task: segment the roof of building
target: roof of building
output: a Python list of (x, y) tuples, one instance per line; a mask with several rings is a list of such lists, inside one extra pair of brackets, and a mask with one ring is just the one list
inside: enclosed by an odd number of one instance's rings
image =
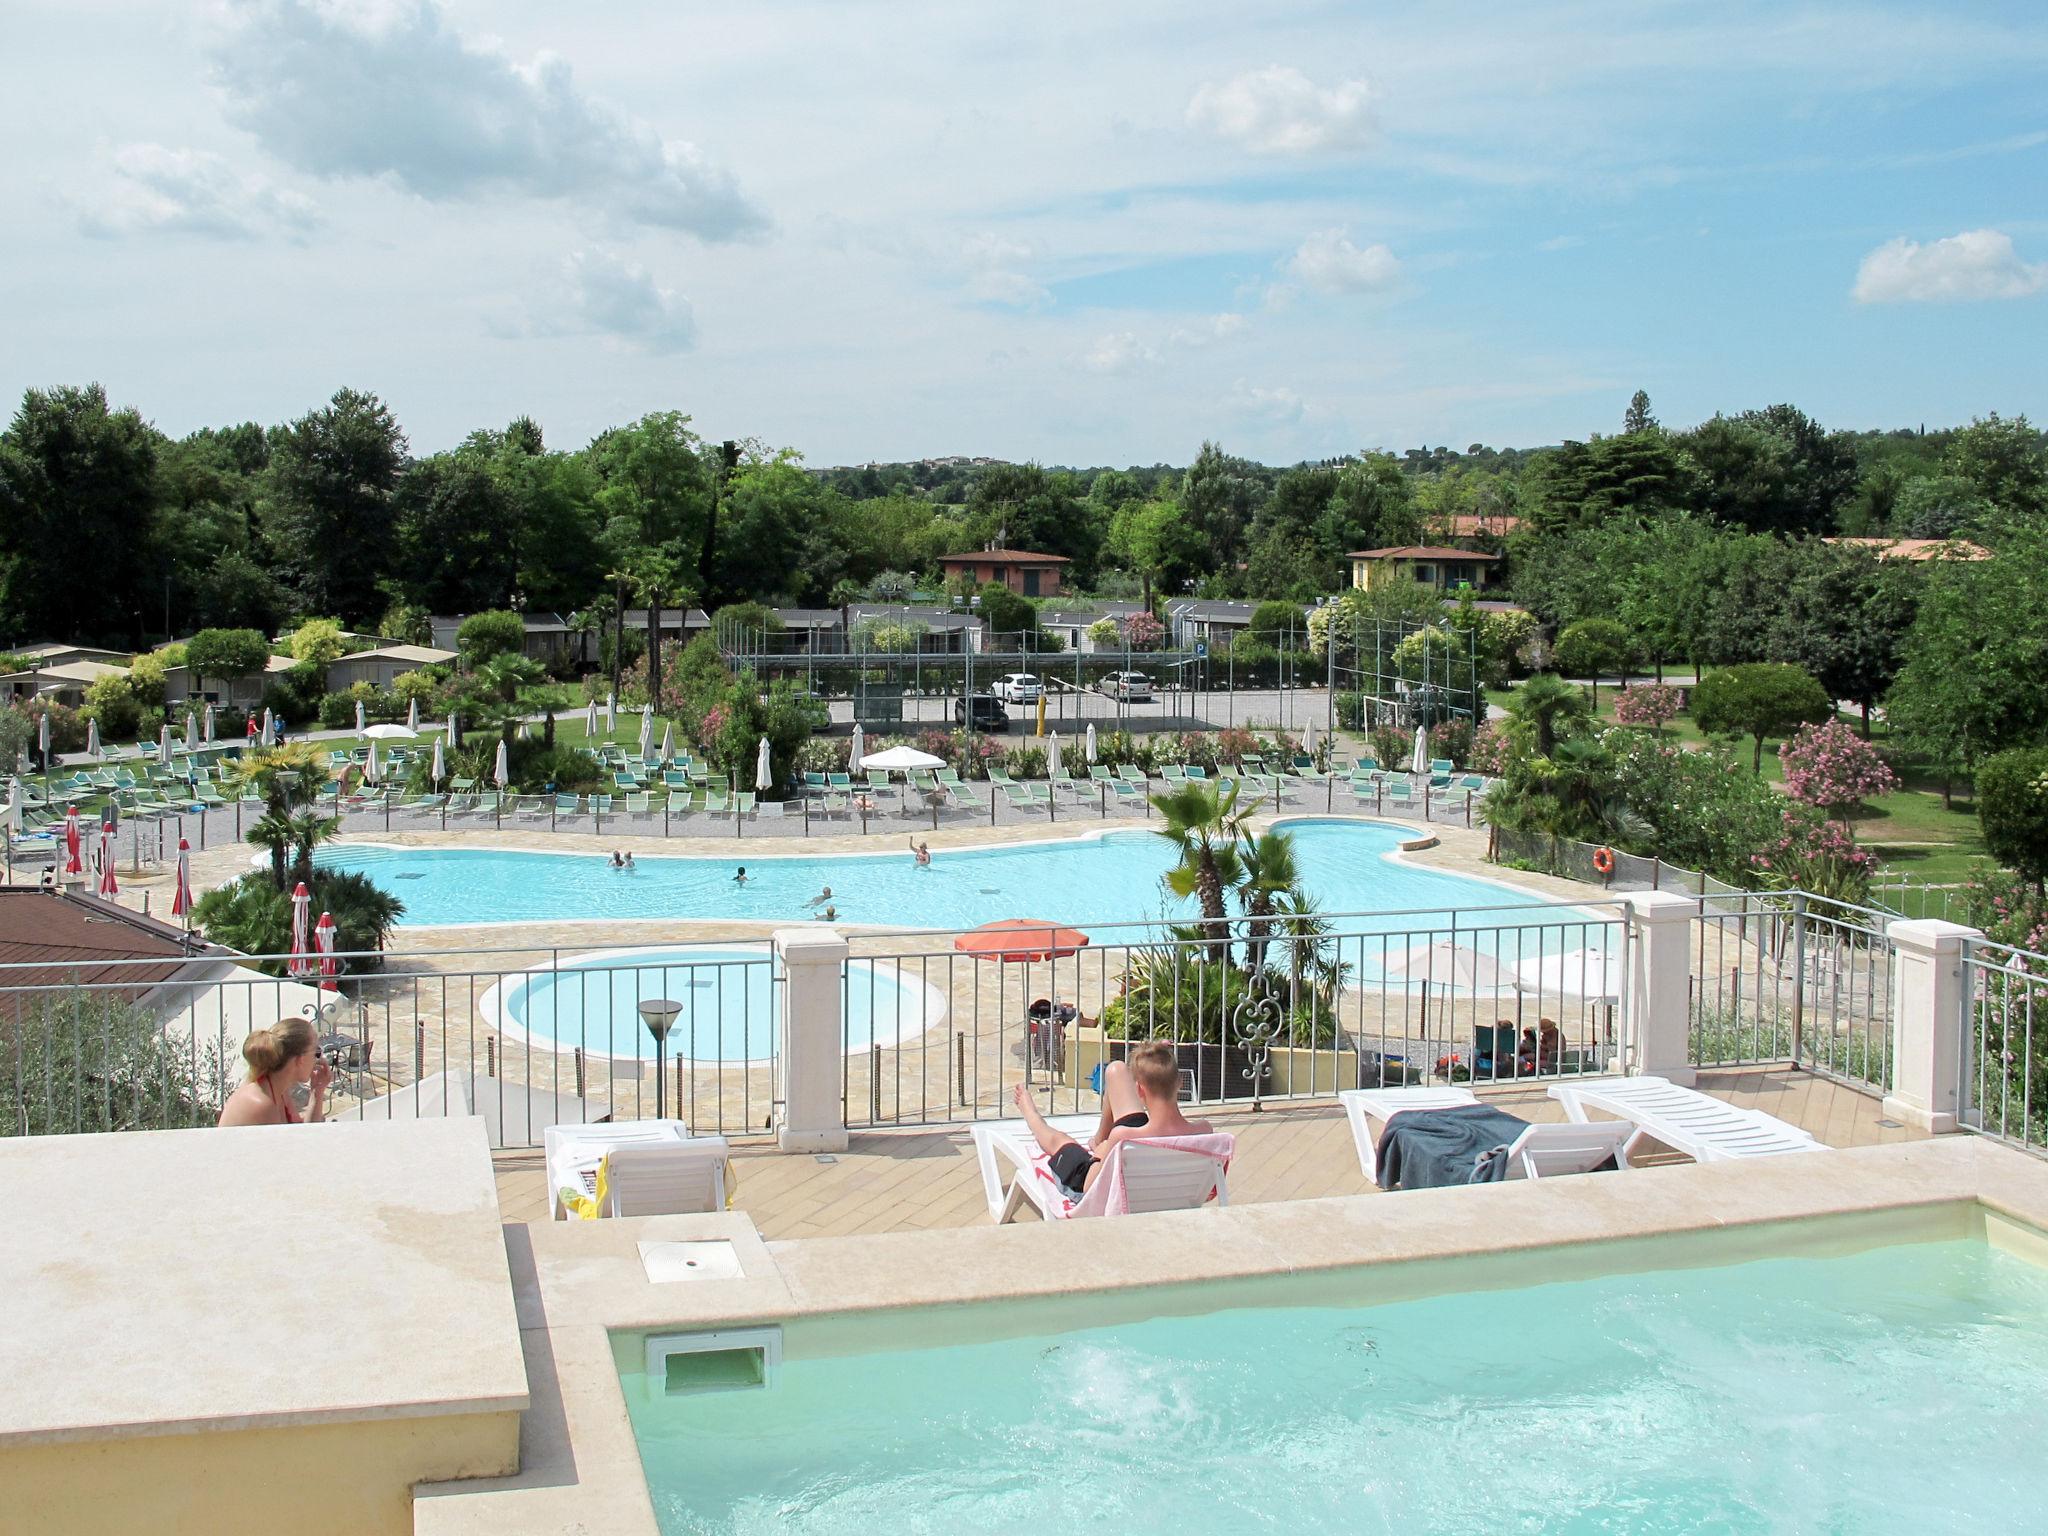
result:
[(1502, 557), (1493, 554), (1441, 546), (1416, 545), (1347, 552), (1346, 558), (1353, 560), (1387, 559), (1400, 560), (1470, 561), (1495, 561)]
[(1822, 541), (1831, 544), (1871, 549), (1881, 560), (1899, 560), (1921, 562), (1937, 560), (1977, 561), (1992, 558), (1989, 550), (1971, 541), (1960, 539), (1926, 539), (1863, 537), (1832, 537)]
[[(676, 617), (680, 613), (682, 617), (681, 627), (685, 630), (696, 629), (708, 629), (712, 623), (710, 617), (703, 609), (691, 608), (686, 611), (673, 608), (663, 608), (661, 624), (664, 631), (675, 626)], [(624, 622), (626, 627), (644, 630), (649, 627), (649, 609), (643, 607), (625, 609)]]
[(772, 611), (787, 629), (808, 629), (813, 630), (838, 628), (843, 622), (843, 613), (837, 608), (777, 608)]
[(849, 617), (855, 623), (871, 618), (903, 622), (921, 622), (933, 629), (949, 630), (981, 625), (986, 621), (977, 613), (935, 606), (869, 603), (850, 604)]
[[(0, 886), (0, 964), (23, 967), (0, 972), (0, 1017), (14, 1017), (36, 994), (13, 989), (123, 983), (145, 992), (180, 972), (191, 953), (180, 930), (97, 898), (24, 886)], [(162, 960), (162, 964), (121, 964), (120, 962)]]
[(410, 644), (391, 644), (337, 658), (340, 663), (365, 660), (389, 660), (409, 662), (419, 665), (448, 663), (458, 659), (458, 653), (440, 648)]
[(1005, 549), (988, 549), (979, 551), (969, 551), (941, 556), (938, 563), (942, 566), (958, 564), (1062, 564), (1071, 563), (1068, 558), (1047, 553)]
[(1133, 601), (1101, 600), (1088, 602), (1068, 604), (1041, 610), (1040, 617), (1041, 626), (1084, 627), (1105, 618), (1121, 618), (1147, 611), (1144, 604)]
[(101, 677), (128, 671), (127, 665), (80, 659), (47, 665), (34, 669), (4, 674), (9, 679), (37, 679), (40, 686), (55, 683), (73, 683), (88, 685)]
[(58, 656), (81, 659), (112, 658), (126, 663), (129, 653), (110, 649), (53, 642), (46, 642), (30, 646), (8, 649), (8, 654), (46, 660)]
[(1169, 601), (1167, 608), (1169, 616), (1204, 622), (1249, 622), (1259, 604), (1251, 601), (1183, 598)]

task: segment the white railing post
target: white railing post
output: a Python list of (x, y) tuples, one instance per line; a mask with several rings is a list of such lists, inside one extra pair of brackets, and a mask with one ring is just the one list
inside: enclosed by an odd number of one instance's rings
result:
[(1690, 1086), (1697, 1078), (1691, 1051), (1691, 939), (1699, 904), (1669, 892), (1650, 891), (1625, 893), (1629, 938), (1622, 990), (1627, 1034), (1623, 1063), (1629, 1074), (1659, 1076), (1681, 1086)]
[(784, 1152), (817, 1153), (843, 1151), (848, 1142), (842, 1094), (845, 1046), (842, 1017), (842, 972), (850, 947), (833, 928), (776, 930), (772, 939), (783, 970), (776, 1140)]
[(1958, 1129), (1965, 1005), (1962, 958), (1965, 944), (1986, 937), (1979, 929), (1939, 920), (1893, 920), (1886, 929), (1892, 949), (1892, 1091), (1883, 1100), (1884, 1115), (1930, 1133), (1949, 1133)]

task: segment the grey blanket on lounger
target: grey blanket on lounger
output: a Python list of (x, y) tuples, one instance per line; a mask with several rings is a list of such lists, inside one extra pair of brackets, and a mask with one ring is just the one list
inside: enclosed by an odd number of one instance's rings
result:
[(1527, 1127), (1527, 1121), (1485, 1104), (1442, 1109), (1401, 1111), (1389, 1119), (1377, 1146), (1377, 1179), (1382, 1190), (1429, 1188), (1502, 1180), (1509, 1166), (1505, 1151)]

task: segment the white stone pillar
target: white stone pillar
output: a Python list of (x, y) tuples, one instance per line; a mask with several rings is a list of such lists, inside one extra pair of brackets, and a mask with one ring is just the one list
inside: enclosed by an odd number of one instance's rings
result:
[(1892, 949), (1892, 1092), (1882, 1101), (1885, 1115), (1934, 1134), (1958, 1129), (1965, 1006), (1961, 959), (1964, 943), (1985, 938), (1981, 930), (1940, 920), (1897, 920), (1886, 929)]
[(1667, 891), (1624, 892), (1630, 938), (1622, 986), (1628, 1040), (1623, 1064), (1630, 1074), (1659, 1076), (1681, 1086), (1691, 1086), (1697, 1075), (1691, 1060), (1691, 967), (1693, 924), (1698, 916), (1698, 902)]
[(811, 1153), (844, 1151), (848, 1141), (842, 1097), (845, 1046), (842, 1015), (842, 969), (850, 948), (837, 931), (826, 927), (777, 930), (772, 939), (783, 969), (779, 1082), (781, 1108), (775, 1132), (782, 1151)]

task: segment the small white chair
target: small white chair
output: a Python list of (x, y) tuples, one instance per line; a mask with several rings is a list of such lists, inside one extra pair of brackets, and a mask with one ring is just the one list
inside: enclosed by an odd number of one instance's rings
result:
[(609, 1163), (604, 1216), (683, 1214), (724, 1209), (729, 1148), (723, 1136), (692, 1138), (679, 1120), (644, 1120), (583, 1126), (550, 1126), (542, 1133), (553, 1219), (564, 1220), (570, 1215), (561, 1198), (564, 1188), (594, 1196), (599, 1165)]

